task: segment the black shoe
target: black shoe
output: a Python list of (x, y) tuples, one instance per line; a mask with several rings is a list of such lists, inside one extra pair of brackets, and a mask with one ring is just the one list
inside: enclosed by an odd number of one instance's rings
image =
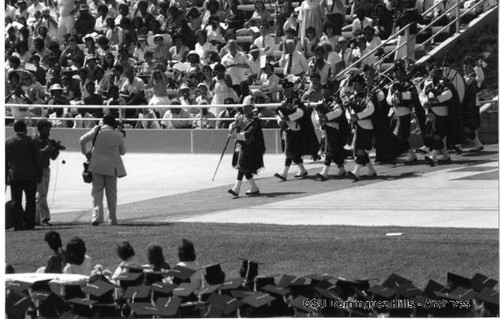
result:
[(456, 145), (454, 145), (453, 148), (455, 150), (456, 154), (462, 154), (462, 148), (460, 146)]
[(469, 152), (480, 152), (484, 150), (484, 146), (480, 146), (479, 148), (475, 149), (470, 149)]
[(249, 189), (245, 194), (249, 196), (256, 195), (260, 194), (260, 191), (258, 190), (253, 192), (252, 193)]
[(360, 180), (360, 177), (355, 175), (352, 171), (347, 171), (348, 176), (352, 177), (352, 179), (353, 177), (355, 182), (356, 180), (356, 182)]
[(438, 163), (443, 164), (449, 163), (451, 162), (451, 158), (449, 157), (445, 159), (438, 159)]
[(91, 223), (91, 226), (99, 226), (100, 223), (96, 221), (95, 221)]
[(41, 221), (40, 225), (43, 226), (48, 227), (53, 226), (49, 221), (48, 219)]
[(236, 192), (231, 189), (229, 189), (228, 192), (229, 193), (236, 197), (240, 196), (236, 193)]
[(278, 173), (276, 173), (275, 172), (274, 177), (281, 179), (282, 181), (286, 181), (287, 180), (285, 176), (284, 178), (281, 174)]
[(307, 170), (306, 172), (302, 174), (298, 173), (293, 177), (297, 178), (302, 178), (308, 175), (308, 174)]
[(327, 179), (328, 178), (320, 173), (317, 173), (316, 176), (315, 180), (318, 181), (326, 181)]
[(435, 162), (428, 156), (425, 156), (424, 159), (426, 162), (427, 163), (432, 167), (435, 166)]
[(408, 159), (404, 161), (404, 164), (409, 164), (417, 162), (418, 158), (417, 160), (417, 157), (416, 157), (412, 159)]
[(422, 148), (419, 148), (415, 149), (415, 152), (421, 154), (425, 154), (429, 153), (429, 150)]

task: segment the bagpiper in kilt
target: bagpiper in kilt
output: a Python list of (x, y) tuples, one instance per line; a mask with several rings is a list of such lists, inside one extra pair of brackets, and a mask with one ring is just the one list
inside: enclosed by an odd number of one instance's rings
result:
[(375, 107), (370, 95), (365, 90), (365, 79), (360, 75), (356, 75), (352, 77), (351, 81), (353, 85), (354, 93), (349, 99), (347, 104), (346, 115), (348, 121), (351, 125), (354, 133), (353, 150), (354, 148), (355, 167), (353, 171), (348, 171), (349, 175), (353, 176), (356, 181), (360, 179), (360, 172), (362, 167), (365, 166), (368, 168), (368, 174), (365, 176), (377, 176), (376, 172), (370, 161), (369, 152), (372, 148), (373, 128), (373, 124), (370, 118), (375, 111)]
[(238, 174), (234, 186), (227, 191), (234, 196), (239, 196), (241, 186), (244, 175), (251, 187), (245, 194), (248, 195), (259, 195), (260, 191), (253, 177), (260, 169), (264, 167), (264, 154), (266, 150), (266, 146), (264, 142), (264, 137), (260, 123), (260, 119), (256, 114), (256, 110), (254, 104), (253, 97), (249, 95), (243, 101), (243, 114), (238, 114), (236, 120), (229, 125), (230, 136), (235, 139), (232, 166), (238, 170)]
[(416, 89), (412, 83), (405, 78), (405, 68), (403, 63), (399, 63), (395, 62), (393, 71), (394, 73), (394, 81), (389, 88), (386, 100), (388, 104), (392, 106), (392, 112), (394, 112), (396, 119), (397, 135), (403, 142), (404, 151), (408, 152), (409, 156), (405, 163), (416, 162), (417, 157), (409, 142), (409, 139), (411, 131), (412, 110), (415, 108), (415, 104), (418, 99)]
[(260, 169), (264, 167), (263, 156), (265, 152), (265, 144), (263, 134), (261, 127), (261, 119), (257, 116), (252, 96), (246, 96), (243, 102), (243, 114), (238, 114), (235, 122), (230, 124), (230, 131), (231, 137), (235, 139), (235, 144), (232, 161), (232, 166), (239, 171), (234, 186), (227, 191), (234, 196), (238, 197), (242, 183), (243, 175), (252, 187), (246, 193), (246, 195), (258, 195), (260, 191), (253, 177)]
[(428, 137), (432, 137), (432, 144), (430, 148), (430, 156), (425, 156), (425, 160), (429, 165), (434, 166), (438, 161), (437, 156), (440, 151), (443, 155), (439, 161), (448, 161), (450, 156), (445, 145), (445, 139), (447, 135), (448, 127), (448, 117), (451, 105), (449, 105), (453, 98), (452, 90), (447, 82), (443, 78), (441, 68), (434, 68), (431, 72), (432, 81), (427, 81), (422, 92), (423, 96), (423, 104), (426, 109), (427, 116), (426, 123), (426, 133)]
[(320, 126), (324, 137), (324, 151), (325, 159), (322, 171), (316, 174), (316, 180), (323, 181), (327, 180), (330, 167), (332, 161), (336, 164), (338, 169), (335, 175), (338, 176), (345, 176), (347, 173), (344, 167), (345, 157), (345, 153), (344, 146), (347, 142), (348, 130), (348, 125), (344, 114), (344, 110), (341, 99), (337, 96), (333, 96), (333, 91), (326, 87), (323, 91), (325, 97), (322, 104), (319, 104), (316, 109), (319, 119)]
[(293, 83), (286, 80), (282, 84), (284, 91), (285, 99), (280, 107), (277, 108), (277, 119), (281, 129), (282, 143), (286, 157), (283, 169), (281, 173), (275, 173), (274, 176), (286, 182), (288, 171), (293, 161), (299, 168), (299, 172), (294, 177), (299, 178), (306, 176), (308, 173), (303, 164), (302, 156), (307, 155), (316, 156), (319, 149), (319, 143), (312, 124), (309, 112), (295, 92)]
[(464, 60), (463, 65), (465, 85), (465, 94), (463, 103), (464, 115), (464, 124), (465, 136), (473, 145), (470, 151), (475, 152), (483, 150), (484, 148), (478, 137), (478, 130), (480, 126), (480, 114), (479, 101), (477, 95), (478, 92), (484, 79), (484, 74), (481, 67), (475, 63), (472, 57), (468, 56)]

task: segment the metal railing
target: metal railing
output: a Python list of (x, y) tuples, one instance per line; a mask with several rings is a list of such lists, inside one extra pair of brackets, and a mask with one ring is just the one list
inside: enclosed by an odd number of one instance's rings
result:
[[(144, 121), (156, 121), (160, 122), (165, 121), (192, 121), (194, 122), (203, 120), (212, 122), (219, 121), (234, 121), (234, 118), (198, 118), (194, 117), (186, 118), (129, 118), (119, 117), (119, 121), (137, 122)], [(57, 117), (37, 116), (28, 116), (22, 118), (28, 120), (41, 120), (43, 119), (51, 121), (91, 121), (96, 122), (102, 120), (102, 118), (96, 117), (84, 117), (80, 118), (68, 117)], [(112, 107), (121, 111), (121, 109), (137, 109), (146, 108), (150, 109), (161, 108), (166, 108), (170, 109), (175, 108), (191, 109), (196, 108), (201, 108), (198, 106), (174, 105), (158, 105), (152, 106), (142, 105), (138, 106), (128, 105), (113, 105)], [(487, 111), (492, 105), (498, 104), (498, 97), (488, 100), (479, 101), (481, 106), (490, 105), (486, 108), (481, 112)], [(201, 107), (207, 108), (215, 107), (220, 108), (226, 108), (230, 107), (235, 108), (239, 108), (243, 106), (242, 104), (227, 104), (223, 105), (202, 105)], [(44, 109), (47, 108), (47, 105), (37, 104), (39, 105), (19, 104), (6, 104), (10, 107), (36, 107)], [(269, 103), (265, 104), (255, 104), (256, 108), (262, 107), (271, 108), (276, 108), (282, 104), (279, 103)], [(85, 108), (98, 109), (103, 109), (103, 106), (99, 105), (85, 105)], [(9, 116), (5, 116), (5, 120), (16, 120), (20, 117)], [(68, 108), (68, 105), (53, 105), (52, 108)], [(276, 117), (262, 117), (261, 120), (276, 120)], [(316, 105), (320, 103), (309, 103), (312, 105)]]
[[(467, 14), (481, 5), (484, 5), (485, 0), (480, 0), (470, 8), (467, 9), (461, 12), (460, 7), (461, 2), (458, 1), (451, 7), (438, 16), (433, 18), (428, 24), (417, 33), (417, 36), (425, 34), (430, 29), (443, 17), (454, 10), (456, 10), (456, 17), (451, 22), (444, 26), (439, 31), (432, 35), (425, 41), (415, 47), (415, 51), (420, 50), (424, 45), (433, 40), (440, 34), (448, 30), (451, 25), (455, 23), (456, 24), (455, 33), (460, 33), (460, 18)], [(406, 40), (404, 41), (395, 48), (389, 52), (384, 54), (378, 61), (373, 64), (375, 68), (381, 65), (387, 57), (396, 52), (407, 44), (408, 40), (410, 23), (393, 34), (379, 45), (348, 66), (336, 75), (336, 78), (340, 78), (353, 68), (360, 64), (370, 56), (382, 48), (404, 32)], [(436, 7), (442, 4), (445, 1), (439, 1), (422, 13), (422, 16), (426, 16), (433, 13)], [(391, 70), (393, 66), (391, 66), (381, 73), (386, 74)]]

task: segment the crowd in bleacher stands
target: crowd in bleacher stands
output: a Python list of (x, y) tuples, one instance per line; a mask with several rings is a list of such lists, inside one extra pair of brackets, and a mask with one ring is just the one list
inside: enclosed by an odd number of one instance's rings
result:
[[(280, 0), (276, 2), (225, 0), (168, 1), (160, 0), (28, 0), (7, 0), (5, 4), (6, 16), (6, 103), (27, 105), (7, 107), (6, 114), (15, 118), (50, 117), (55, 127), (92, 127), (97, 123), (91, 118), (101, 118), (109, 111), (122, 118), (138, 118), (127, 123), (138, 128), (223, 128), (224, 121), (212, 119), (227, 117), (231, 111), (209, 106), (218, 104), (241, 103), (246, 95), (253, 95), (257, 104), (280, 101), (280, 83), (285, 76), (293, 75), (299, 78), (316, 73), (320, 73), (322, 85), (334, 80), (333, 76), (388, 37), (410, 20), (401, 16), (406, 6), (416, 7), (421, 14), (434, 4), (434, 0), (374, 0), (306, 0), (299, 2)], [(274, 110), (260, 107), (261, 117), (274, 116)], [(139, 107), (119, 111), (111, 105), (131, 105)], [(362, 63), (370, 65), (381, 56), (376, 53)], [(167, 109), (163, 105), (181, 105), (187, 107)], [(86, 108), (85, 105), (103, 105), (103, 108)], [(276, 122), (270, 120), (267, 127), (276, 126)], [(447, 8), (438, 6), (435, 13)], [(175, 118), (189, 118), (185, 121), (176, 121)], [(48, 105), (43, 108), (28, 104)], [(53, 105), (68, 105), (64, 109)]]

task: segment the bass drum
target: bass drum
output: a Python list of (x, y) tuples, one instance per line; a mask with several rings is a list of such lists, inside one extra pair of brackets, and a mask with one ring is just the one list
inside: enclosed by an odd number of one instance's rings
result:
[(464, 79), (462, 75), (456, 70), (452, 68), (445, 68), (443, 71), (443, 76), (449, 79), (454, 86), (458, 94), (459, 99), (461, 104), (464, 100), (466, 84)]

